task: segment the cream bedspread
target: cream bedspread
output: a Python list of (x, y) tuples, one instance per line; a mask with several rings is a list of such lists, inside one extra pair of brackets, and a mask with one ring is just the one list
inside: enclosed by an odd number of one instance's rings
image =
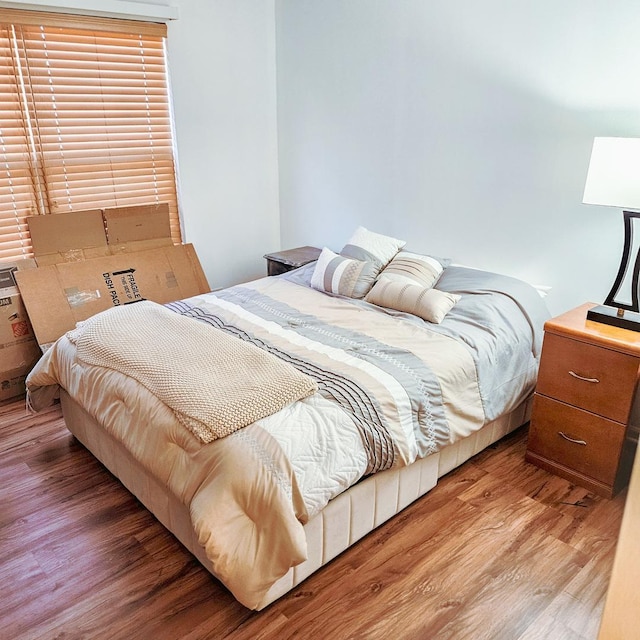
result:
[[(137, 381), (120, 371), (81, 361), (68, 337), (61, 338), (43, 357), (27, 379), (30, 401), (35, 409), (48, 403), (59, 384), (189, 509), (195, 531), (218, 577), (244, 606), (256, 609), (273, 583), (307, 556), (303, 525), (311, 514), (368, 472), (409, 463), (479, 429), (486, 420), (474, 357), (465, 342), (437, 332), (422, 322), (405, 321), (374, 308), (324, 294), (282, 278), (267, 278), (223, 291), (193, 298), (171, 307), (195, 324), (212, 324), (272, 352), (318, 381), (318, 391), (270, 416), (205, 445), (179, 423), (173, 410)], [(507, 411), (530, 393), (535, 382), (536, 360), (531, 351), (531, 326), (514, 318), (517, 330), (508, 346), (513, 361), (515, 344), (522, 341), (522, 375), (510, 385), (513, 390), (502, 404)], [(314, 420), (315, 429), (287, 428), (291, 420)], [(354, 457), (338, 450), (342, 442), (354, 442)], [(349, 437), (338, 442), (330, 428), (348, 433)], [(292, 446), (287, 437), (293, 432), (303, 441)], [(321, 490), (310, 481), (320, 477), (327, 483)]]
[(215, 569), (216, 575), (242, 604), (250, 608), (256, 608), (272, 584), (292, 567), (306, 558), (306, 542), (303, 526), (309, 517), (294, 472), (281, 446), (267, 431), (254, 424), (205, 445), (179, 423), (172, 410), (136, 381), (115, 370), (85, 364), (75, 359), (75, 347), (63, 336), (43, 356), (30, 378), (30, 401), (36, 410), (48, 402), (55, 384), (61, 383), (71, 397), (82, 406), (151, 473), (189, 509), (194, 529)]

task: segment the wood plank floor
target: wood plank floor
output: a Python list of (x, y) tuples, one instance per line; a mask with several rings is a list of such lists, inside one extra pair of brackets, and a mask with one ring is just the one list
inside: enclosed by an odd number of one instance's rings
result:
[(596, 639), (624, 505), (624, 492), (611, 501), (601, 498), (524, 462), (527, 433), (523, 427), (442, 479), (436, 488), (262, 612), (252, 612), (239, 605), (66, 430), (58, 407), (30, 416), (21, 400), (0, 406), (0, 638), (13, 639), (235, 639), (321, 639), (582, 640)]

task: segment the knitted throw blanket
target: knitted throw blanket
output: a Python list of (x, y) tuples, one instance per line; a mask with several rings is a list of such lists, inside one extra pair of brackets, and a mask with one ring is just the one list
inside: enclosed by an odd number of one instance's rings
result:
[(272, 354), (212, 327), (179, 315), (149, 300), (131, 305), (118, 307), (99, 313), (69, 332), (66, 337), (77, 346), (77, 357), (83, 362), (116, 370), (136, 380), (171, 409), (179, 421), (204, 443), (229, 434), (259, 419), (275, 413), (287, 405), (316, 392), (316, 384), (313, 379)]

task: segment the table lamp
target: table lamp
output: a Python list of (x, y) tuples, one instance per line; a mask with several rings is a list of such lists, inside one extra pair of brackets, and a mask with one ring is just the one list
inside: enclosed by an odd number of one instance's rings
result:
[(640, 266), (640, 247), (636, 249), (633, 258), (629, 296), (630, 303), (622, 302), (616, 299), (626, 278), (628, 284), (628, 273), (631, 266), (633, 247), (633, 229), (635, 222), (640, 216), (640, 198), (640, 138), (595, 137), (593, 144), (590, 162), (584, 192), (583, 203), (618, 207), (623, 209), (624, 225), (624, 245), (620, 265), (614, 283), (604, 303), (589, 310), (586, 319), (635, 331), (640, 331), (640, 319), (638, 293)]

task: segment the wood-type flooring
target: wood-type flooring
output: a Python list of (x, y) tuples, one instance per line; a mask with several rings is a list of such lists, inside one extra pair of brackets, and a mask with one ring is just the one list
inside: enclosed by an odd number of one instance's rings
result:
[(441, 479), (437, 487), (263, 611), (251, 612), (235, 601), (66, 429), (58, 405), (38, 414), (28, 414), (21, 399), (0, 405), (0, 638), (8, 640), (149, 639), (317, 640), (378, 639), (457, 640), (594, 640), (597, 636), (625, 500), (625, 492), (608, 501), (525, 462), (527, 430), (523, 427)]

